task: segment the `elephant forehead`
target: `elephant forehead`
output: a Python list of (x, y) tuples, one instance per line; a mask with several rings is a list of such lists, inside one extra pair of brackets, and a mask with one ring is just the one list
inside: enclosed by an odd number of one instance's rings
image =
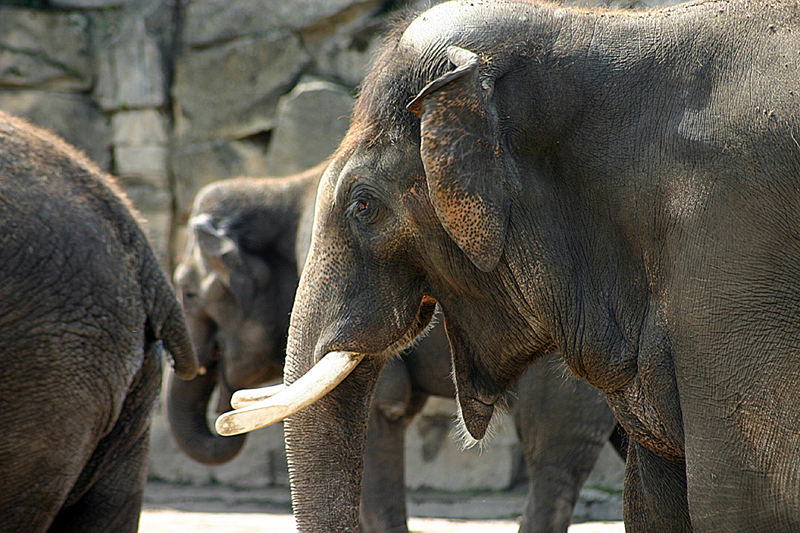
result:
[(323, 175), (317, 188), (315, 203), (315, 224), (326, 211), (332, 208), (335, 199), (334, 194), (342, 173), (337, 170), (333, 171), (330, 166)]
[[(396, 177), (410, 174), (414, 162), (419, 159), (417, 151), (402, 143), (375, 143), (370, 147), (358, 146), (334, 175), (330, 175), (323, 185), (320, 185), (319, 195), (324, 195), (328, 202), (338, 203), (346, 201), (346, 195), (355, 183), (368, 183), (374, 187), (385, 190)], [(323, 196), (317, 196), (318, 205)]]
[(424, 12), (413, 21), (404, 32), (400, 40), (400, 46), (418, 55), (422, 54), (433, 49), (442, 49), (450, 44), (458, 44), (462, 46), (467, 46), (471, 43), (460, 43), (466, 35), (479, 35), (484, 32), (489, 32), (496, 23), (500, 10), (496, 9), (499, 2), (493, 2), (477, 0), (457, 0), (437, 5)]

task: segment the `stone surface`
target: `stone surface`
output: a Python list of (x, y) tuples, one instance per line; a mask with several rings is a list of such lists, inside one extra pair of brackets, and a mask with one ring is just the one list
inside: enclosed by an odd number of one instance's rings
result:
[(80, 13), (48, 12), (22, 8), (0, 7), (0, 87), (30, 87), (65, 90), (87, 90), (91, 87), (92, 74), (87, 17)]
[(171, 195), (169, 179), (169, 155), (167, 123), (166, 118), (155, 109), (118, 112), (113, 114), (111, 120), (114, 165), (113, 170), (117, 175), (150, 186), (155, 194), (167, 194), (168, 201), (159, 204), (166, 212), (168, 224), (171, 223)]
[(243, 488), (261, 488), (273, 485), (288, 486), (288, 472), (283, 451), (283, 432), (282, 423), (249, 433), (246, 444), (238, 456), (226, 464), (217, 466), (208, 466), (195, 462), (179, 450), (171, 434), (165, 417), (159, 412), (154, 418), (151, 433), (151, 450), (159, 450), (151, 458), (148, 477), (153, 480), (163, 480), (174, 482), (200, 484), (218, 483)]
[(624, 480), (624, 476), (625, 462), (614, 449), (610, 443), (606, 443), (600, 454), (593, 470), (585, 483), (586, 487), (602, 490), (621, 490)]
[(89, 9), (97, 9), (114, 8), (123, 6), (132, 3), (137, 0), (49, 0), (49, 4), (53, 7), (68, 9), (78, 9), (82, 8)]
[(266, 158), (267, 167), (271, 175), (283, 175), (296, 173), (311, 167), (330, 156), (347, 130), (354, 100), (345, 89), (329, 82), (321, 81), (306, 81), (298, 84), (288, 95), (281, 98), (278, 108), (276, 126), (270, 140)]
[[(220, 531), (240, 533), (262, 532), (266, 533), (294, 531), (288, 488), (278, 487), (244, 489), (219, 485), (193, 486), (151, 481), (147, 485), (144, 496), (144, 510), (140, 527), (142, 533), (171, 533), (177, 529), (183, 532), (198, 532)], [(499, 492), (495, 491), (450, 492), (426, 490), (408, 492), (409, 528), (413, 531), (432, 533), (517, 533), (519, 517), (524, 504), (525, 493), (517, 490)], [(597, 516), (579, 517), (575, 515), (568, 533), (624, 533), (621, 514), (614, 515), (610, 508), (619, 504), (619, 499), (610, 494), (606, 502), (609, 508), (603, 508), (597, 491), (581, 491), (576, 508), (591, 509)]]
[(240, 141), (221, 140), (210, 142), (176, 146), (171, 157), (172, 170), (175, 177), (175, 189), (178, 223), (184, 224), (190, 210), (194, 196), (204, 185), (220, 179), (243, 175), (266, 176), (268, 172), (265, 162), (263, 147), (257, 142), (245, 139)]
[(162, 208), (154, 211), (141, 211), (141, 218), (144, 230), (155, 253), (158, 262), (165, 272), (170, 272), (172, 268), (171, 257), (169, 253), (169, 249), (171, 229), (171, 222), (172, 218), (168, 210)]
[[(428, 500), (427, 506), (434, 505), (425, 493), (430, 489), (457, 493), (463, 491), (504, 491), (512, 488), (523, 465), (512, 418), (504, 414), (493, 440), (477, 448), (463, 451), (451, 435), (456, 402), (442, 398), (430, 398), (424, 410), (407, 430), (406, 459), (406, 485), (418, 493), (412, 499)], [(261, 488), (270, 485), (288, 485), (281, 426), (270, 427), (251, 433), (240, 455), (228, 464), (214, 467), (207, 467), (194, 462), (180, 452), (173, 441), (164, 417), (159, 414), (154, 423), (150, 447), (159, 452), (151, 456), (150, 479), (172, 482), (204, 484), (214, 482), (239, 487)], [(581, 504), (576, 509), (576, 516), (582, 519), (618, 519), (621, 515), (621, 494), (624, 464), (608, 444), (581, 492)], [(467, 511), (461, 511), (465, 517), (476, 517)], [(434, 512), (418, 508), (422, 515)]]
[(204, 46), (248, 35), (258, 34), (269, 31), (306, 28), (323, 20), (353, 9), (363, 10), (375, 7), (381, 3), (376, 0), (294, 0), (290, 2), (283, 0), (238, 0), (234, 3), (227, 0), (192, 0), (187, 4), (183, 36), (183, 42), (191, 46)]
[(579, 501), (576, 505), (574, 511), (574, 520), (619, 520), (622, 516), (622, 491), (624, 480), (625, 463), (619, 456), (610, 443), (606, 443), (593, 469), (582, 488)]
[(441, 398), (430, 398), (423, 411), (407, 430), (406, 463), (406, 485), (413, 489), (424, 487), (454, 491), (477, 490), (507, 490), (515, 480), (520, 466), (521, 454), (512, 419), (509, 415), (497, 413), (497, 432), (490, 441), (470, 449), (462, 450), (459, 444), (451, 435), (456, 408), (455, 400)]
[(109, 111), (162, 106), (166, 104), (167, 98), (165, 63), (156, 38), (148, 33), (145, 27), (145, 18), (134, 13), (124, 17), (116, 11), (97, 15), (93, 18), (94, 26), (94, 45), (96, 50), (97, 80), (94, 89), (93, 96), (103, 110)]
[(358, 86), (368, 70), (382, 43), (382, 31), (388, 27), (392, 18), (391, 14), (375, 17), (369, 11), (350, 20), (334, 25), (321, 25), (303, 30), (301, 34), (307, 49), (314, 59), (314, 63), (310, 72), (315, 75), (351, 87)]
[(155, 109), (145, 109), (133, 111), (122, 111), (114, 113), (111, 118), (112, 140), (115, 145), (139, 146), (164, 145), (169, 141), (168, 121), (164, 114)]
[(186, 52), (177, 58), (175, 80), (173, 89), (176, 134), (183, 139), (239, 138), (258, 132), (270, 130), (274, 125), (274, 116), (278, 98), (291, 89), (310, 59), (297, 37), (285, 32), (260, 36), (241, 38), (213, 48)]
[(122, 176), (131, 175), (148, 178), (155, 185), (162, 187), (168, 187), (167, 172), (168, 150), (166, 146), (162, 145), (136, 146), (117, 145), (113, 148), (114, 162), (114, 169), (115, 173)]
[(139, 213), (139, 218), (156, 254), (162, 267), (169, 273), (171, 269), (169, 247), (171, 233), (172, 215), (171, 211), (172, 197), (168, 185), (164, 183), (158, 184), (148, 179), (136, 176), (122, 176), (117, 179)]
[(0, 109), (12, 114), (25, 118), (33, 123), (56, 133), (83, 151), (103, 169), (107, 171), (110, 167), (110, 128), (107, 119), (94, 105), (87, 95), (33, 90), (0, 91)]

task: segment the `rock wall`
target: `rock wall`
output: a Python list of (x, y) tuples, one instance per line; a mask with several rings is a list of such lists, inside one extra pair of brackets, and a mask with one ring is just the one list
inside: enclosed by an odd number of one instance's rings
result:
[[(379, 36), (399, 8), (414, 1), (346, 0), (7, 0), (0, 0), (0, 108), (58, 133), (118, 177), (147, 222), (148, 231), (165, 267), (170, 270), (183, 246), (183, 231), (195, 192), (209, 182), (238, 175), (278, 175), (294, 173), (321, 161), (334, 149), (347, 127), (355, 89), (380, 42)], [(502, 489), (514, 482), (520, 466), (519, 453), (510, 425), (479, 463), (486, 469), (448, 467), (458, 453), (448, 439), (444, 421), (452, 414), (453, 404), (436, 401), (409, 431), (409, 483), (413, 486), (454, 487), (447, 475), (460, 470), (467, 473), (456, 487)], [(178, 454), (160, 418), (153, 434), (153, 476), (172, 480), (201, 482), (216, 481), (247, 486), (287, 483), (280, 427), (254, 433), (246, 451), (230, 465), (208, 469)], [(570, 2), (630, 9), (646, 5), (636, 0)]]

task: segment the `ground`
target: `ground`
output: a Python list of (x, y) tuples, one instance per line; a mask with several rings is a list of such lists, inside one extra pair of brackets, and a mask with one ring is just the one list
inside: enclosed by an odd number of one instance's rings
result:
[[(280, 488), (238, 490), (223, 486), (195, 486), (150, 482), (145, 493), (145, 503), (139, 529), (139, 533), (172, 533), (177, 530), (186, 533), (291, 533), (295, 531), (290, 509), (288, 489)], [(410, 529), (416, 533), (516, 533), (518, 526), (516, 519), (525, 494), (522, 489), (500, 493), (450, 494), (427, 491), (414, 491), (409, 495)], [(586, 515), (615, 514), (619, 507), (618, 495), (584, 489), (576, 513), (577, 520)], [(577, 523), (570, 527), (569, 533), (622, 533), (625, 529), (620, 521), (607, 520)]]

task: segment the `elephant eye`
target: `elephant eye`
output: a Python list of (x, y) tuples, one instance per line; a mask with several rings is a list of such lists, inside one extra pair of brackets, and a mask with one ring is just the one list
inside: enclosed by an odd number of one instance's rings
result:
[(179, 297), (182, 303), (186, 306), (193, 306), (196, 302), (198, 294), (190, 290), (184, 290), (186, 289), (179, 291)]
[(347, 210), (347, 215), (362, 223), (370, 223), (375, 221), (378, 211), (369, 199), (362, 197), (361, 198), (357, 198), (352, 201)]
[(363, 226), (375, 224), (381, 220), (386, 212), (383, 204), (379, 199), (379, 195), (372, 185), (368, 183), (362, 182), (354, 184), (348, 194), (349, 202), (346, 208), (346, 216), (363, 227)]

